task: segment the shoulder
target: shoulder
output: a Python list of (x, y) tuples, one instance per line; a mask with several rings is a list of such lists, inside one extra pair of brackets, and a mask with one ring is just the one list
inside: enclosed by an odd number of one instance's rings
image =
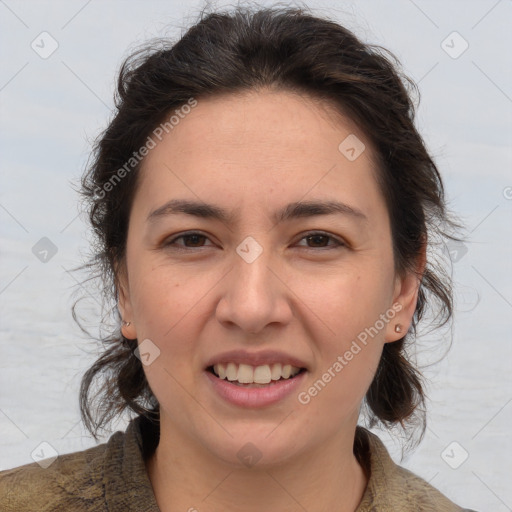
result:
[(6, 512), (37, 510), (41, 511), (88, 510), (95, 511), (103, 510), (100, 505), (103, 501), (103, 492), (102, 483), (104, 462), (106, 453), (117, 440), (113, 438), (121, 433), (117, 433), (109, 439), (110, 446), (106, 443), (78, 452), (58, 456), (46, 469), (37, 463), (32, 463), (8, 470), (0, 472), (0, 508)]
[(356, 440), (359, 444), (361, 450), (366, 450), (369, 459), (370, 475), (366, 491), (357, 512), (375, 511), (414, 510), (420, 512), (476, 512), (458, 506), (425, 480), (406, 469), (394, 463), (382, 441), (374, 434), (358, 426), (356, 436)]
[(61, 455), (44, 470), (37, 462), (0, 472), (0, 511), (5, 512), (57, 512), (80, 511), (97, 512), (111, 510), (122, 510), (126, 512), (151, 512), (158, 511), (151, 484), (145, 468), (144, 455), (157, 441), (155, 430), (143, 417), (139, 416), (131, 421), (126, 432), (116, 432), (109, 438), (108, 442), (82, 451)]

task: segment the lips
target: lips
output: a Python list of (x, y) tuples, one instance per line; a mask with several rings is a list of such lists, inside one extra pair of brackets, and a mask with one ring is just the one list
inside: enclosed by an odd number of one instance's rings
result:
[(211, 391), (222, 400), (240, 408), (255, 408), (271, 406), (285, 400), (290, 400), (298, 391), (303, 384), (308, 374), (304, 369), (294, 376), (287, 379), (281, 379), (265, 384), (249, 383), (245, 384), (235, 381), (231, 382), (227, 380), (217, 377), (213, 371), (204, 371), (204, 375)]
[(280, 351), (270, 350), (255, 352), (244, 350), (234, 350), (215, 355), (206, 362), (204, 372), (213, 392), (222, 399), (238, 407), (266, 407), (286, 399), (294, 393), (302, 384), (307, 376), (308, 366), (304, 361), (295, 356)]

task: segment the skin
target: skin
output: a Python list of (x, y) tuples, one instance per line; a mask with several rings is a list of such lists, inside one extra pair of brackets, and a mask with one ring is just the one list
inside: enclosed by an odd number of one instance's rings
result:
[[(388, 211), (375, 178), (376, 169), (370, 143), (349, 118), (340, 116), (311, 98), (284, 91), (262, 90), (198, 100), (198, 104), (145, 158), (130, 217), (126, 257), (118, 276), (120, 289), (119, 306), (123, 319), (132, 323), (122, 329), (127, 338), (152, 341), (160, 350), (160, 356), (143, 369), (161, 410), (161, 438), (155, 453), (146, 464), (160, 510), (168, 512), (191, 510), (298, 511), (318, 512), (326, 510), (355, 511), (368, 482), (352, 451), (360, 405), (377, 369), (383, 346), (404, 336), (393, 329), (398, 322), (408, 330), (416, 306), (419, 281), (415, 273), (395, 274)], [(277, 404), (257, 409), (242, 408), (224, 401), (212, 389), (203, 371), (210, 356), (234, 349), (258, 350), (273, 349), (297, 356), (307, 363), (308, 372), (300, 392), (308, 389), (348, 349), (356, 336), (397, 303), (403, 308), (306, 406), (300, 403), (295, 392)], [(339, 200), (365, 213), (366, 222), (342, 213), (292, 219), (276, 225), (271, 214), (290, 202), (311, 200)], [(155, 221), (146, 220), (151, 211), (176, 198), (209, 202), (233, 212), (233, 222), (227, 223), (183, 214), (162, 216)], [(355, 161), (349, 161), (337, 147), (351, 133), (365, 143), (366, 149)], [(241, 258), (235, 248), (248, 236), (252, 236), (264, 250), (252, 264)], [(236, 454), (249, 441), (263, 454), (255, 465), (247, 469)], [(173, 247), (164, 243), (187, 230), (198, 230), (206, 237), (178, 239)], [(333, 238), (305, 239), (310, 231), (322, 231)], [(422, 272), (425, 258), (419, 260), (417, 271)]]

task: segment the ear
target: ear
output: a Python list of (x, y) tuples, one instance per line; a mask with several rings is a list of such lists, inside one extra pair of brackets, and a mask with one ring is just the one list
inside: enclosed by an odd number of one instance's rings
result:
[[(414, 269), (407, 270), (404, 275), (396, 276), (393, 300), (393, 310), (397, 311), (395, 316), (387, 325), (386, 330), (385, 343), (396, 341), (404, 337), (412, 325), (412, 320), (416, 309), (419, 290), (426, 264), (426, 242), (422, 247), (421, 252), (417, 257)], [(395, 328), (399, 323), (401, 326), (401, 332), (396, 332)]]
[(125, 265), (116, 266), (116, 285), (118, 292), (118, 307), (122, 320), (131, 324), (129, 325), (123, 325), (122, 323), (121, 329), (123, 336), (128, 339), (137, 339), (136, 329), (130, 297), (130, 293), (128, 277)]

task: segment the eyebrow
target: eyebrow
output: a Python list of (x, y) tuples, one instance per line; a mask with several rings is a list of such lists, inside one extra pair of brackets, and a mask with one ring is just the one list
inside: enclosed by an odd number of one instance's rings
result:
[[(359, 221), (369, 221), (364, 213), (356, 208), (341, 202), (335, 201), (300, 201), (290, 203), (284, 207), (274, 212), (272, 219), (276, 223), (280, 223), (291, 219), (309, 217), (323, 215), (342, 214), (353, 218)], [(147, 217), (147, 221), (152, 222), (165, 216), (176, 214), (185, 214), (197, 217), (217, 220), (227, 224), (232, 224), (240, 210), (229, 212), (219, 206), (198, 201), (177, 199), (173, 199), (151, 212)]]

